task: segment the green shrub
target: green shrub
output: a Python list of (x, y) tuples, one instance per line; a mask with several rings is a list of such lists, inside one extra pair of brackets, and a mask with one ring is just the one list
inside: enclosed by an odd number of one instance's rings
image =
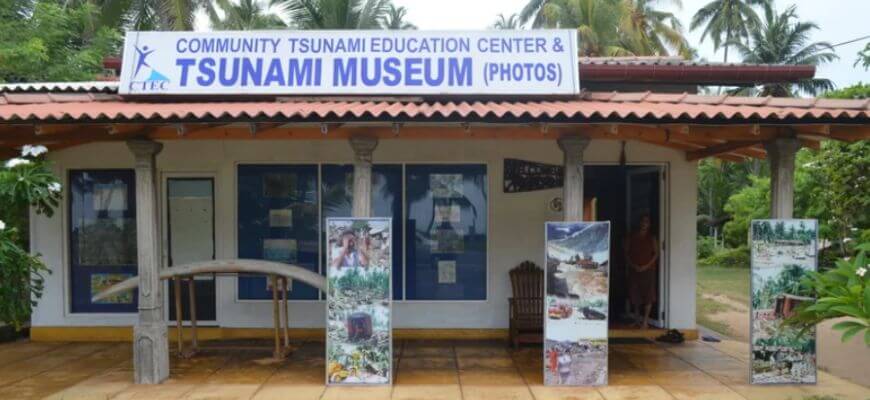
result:
[(699, 260), (710, 257), (714, 254), (715, 248), (715, 244), (712, 237), (708, 236), (698, 236), (697, 241), (697, 259)]
[[(12, 325), (17, 331), (28, 322), (31, 312), (43, 290), (44, 275), (50, 272), (38, 255), (30, 254), (23, 244), (27, 242), (22, 239), (22, 233), (11, 224), (27, 220), (19, 216), (8, 224), (0, 219), (0, 322)], [(48, 164), (41, 155), (47, 151), (46, 147), (25, 145), (22, 149), (22, 155), (0, 164), (0, 206), (5, 212), (1, 216), (10, 210), (26, 211), (30, 207), (37, 213), (50, 216), (58, 205), (61, 197), (61, 185), (53, 174)]]
[(702, 266), (716, 266), (730, 268), (749, 268), (750, 264), (750, 252), (748, 247), (744, 245), (736, 248), (725, 248), (716, 250), (713, 254), (705, 258), (699, 259), (699, 264)]
[(801, 282), (803, 288), (815, 294), (817, 301), (813, 303), (805, 303), (798, 307), (796, 316), (789, 319), (787, 323), (802, 326), (805, 330), (823, 321), (841, 318), (848, 318), (833, 325), (832, 329), (842, 331), (841, 340), (844, 342), (863, 333), (863, 340), (866, 346), (870, 347), (870, 274), (867, 269), (870, 264), (867, 254), (870, 250), (870, 243), (864, 243), (857, 246), (858, 254), (849, 260), (838, 260), (835, 268), (822, 272), (810, 272)]

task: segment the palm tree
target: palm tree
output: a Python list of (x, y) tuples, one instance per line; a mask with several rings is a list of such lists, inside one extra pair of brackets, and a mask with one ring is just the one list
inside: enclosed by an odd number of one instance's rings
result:
[(211, 28), (215, 30), (251, 30), (277, 28), (287, 27), (278, 15), (271, 13), (257, 0), (240, 0), (239, 4), (235, 4), (230, 0), (215, 0), (206, 7), (207, 14), (210, 21)]
[(384, 17), (383, 18), (381, 25), (383, 29), (394, 30), (413, 30), (417, 29), (417, 26), (405, 20), (407, 9), (404, 7), (397, 7), (393, 4), (389, 4)]
[[(624, 0), (622, 4), (623, 10), (622, 16), (623, 20), (621, 26), (627, 41), (635, 54), (654, 55), (668, 55), (672, 50), (687, 58), (692, 58), (692, 51), (683, 34), (682, 24), (673, 13), (655, 9), (654, 4), (659, 0)], [(682, 7), (681, 0), (669, 0), (669, 2), (678, 7)]]
[(610, 57), (635, 55), (623, 39), (620, 27), (622, 16), (621, 0), (546, 0), (541, 7), (534, 19), (541, 21), (541, 27), (552, 28), (576, 28), (578, 33), (578, 43), (580, 56)]
[(390, 3), (390, 0), (273, 0), (273, 4), (282, 7), (297, 28), (302, 29), (380, 29)]
[(741, 42), (747, 39), (751, 30), (759, 24), (758, 17), (752, 6), (759, 4), (766, 4), (771, 0), (713, 0), (697, 11), (693, 17), (690, 26), (690, 31), (705, 25), (701, 38), (702, 43), (708, 35), (712, 38), (716, 51), (724, 43), (724, 62), (728, 62), (728, 51), (729, 43)]
[(524, 25), (530, 21), (532, 22), (531, 27), (534, 28), (539, 28), (543, 26), (543, 15), (541, 14), (541, 10), (548, 0), (530, 0), (523, 8), (519, 14), (519, 24)]
[(93, 17), (92, 24), (96, 27), (107, 27), (115, 29), (124, 29), (144, 31), (159, 30), (173, 30), (177, 31), (192, 30), (196, 12), (207, 4), (208, 0), (67, 0), (64, 5), (72, 8), (86, 3), (94, 6), (97, 11)]
[(500, 30), (512, 30), (519, 29), (520, 27), (519, 19), (517, 14), (512, 14), (507, 18), (505, 18), (504, 14), (499, 14), (498, 18), (492, 26), (492, 28)]
[[(735, 41), (730, 44), (739, 52), (745, 63), (809, 65), (817, 66), (834, 60), (838, 58), (830, 44), (826, 42), (810, 42), (810, 32), (819, 28), (816, 23), (799, 21), (795, 6), (788, 7), (784, 12), (778, 14), (771, 4), (764, 4), (764, 19), (757, 28), (750, 32), (750, 45)], [(766, 84), (755, 90), (760, 96), (788, 97), (796, 95), (798, 90), (814, 95), (819, 92), (832, 89), (834, 85), (829, 79), (809, 79), (795, 84), (785, 83), (774, 83)]]

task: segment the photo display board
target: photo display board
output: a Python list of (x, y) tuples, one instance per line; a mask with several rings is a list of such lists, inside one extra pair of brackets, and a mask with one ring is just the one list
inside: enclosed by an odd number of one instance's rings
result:
[(751, 226), (751, 308), (750, 335), (751, 349), (750, 382), (754, 384), (779, 384), (816, 383), (817, 376), (816, 355), (816, 336), (814, 328), (801, 335), (799, 327), (783, 325), (784, 320), (794, 315), (797, 305), (815, 300), (801, 289), (800, 281), (808, 272), (817, 270), (817, 221), (806, 219), (774, 219), (769, 220), (753, 220)]
[(327, 313), (326, 380), (329, 385), (348, 384), (390, 384), (392, 376), (391, 295), (392, 247), (391, 218), (326, 218), (327, 244)]
[(545, 227), (546, 241), (546, 257), (544, 345), (544, 385), (583, 386), (607, 385), (608, 377), (608, 316), (610, 237), (610, 222), (547, 222)]

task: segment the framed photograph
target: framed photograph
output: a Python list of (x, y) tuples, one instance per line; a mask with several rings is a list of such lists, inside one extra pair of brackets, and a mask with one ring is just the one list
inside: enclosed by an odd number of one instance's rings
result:
[[(92, 273), (90, 279), (90, 286), (91, 296), (98, 294), (107, 289), (133, 276), (132, 274), (122, 273)], [(135, 291), (131, 290), (110, 296), (101, 300), (94, 302), (94, 304), (133, 304)]]
[(297, 260), (297, 241), (294, 239), (272, 238), (274, 239), (263, 239), (263, 257), (265, 260), (288, 263), (295, 263)]
[(801, 333), (800, 328), (784, 324), (784, 320), (792, 316), (799, 305), (814, 301), (810, 293), (803, 290), (800, 281), (808, 272), (817, 270), (818, 229), (817, 220), (801, 219), (752, 220), (750, 231), (751, 254), (750, 367), (750, 383), (755, 384), (813, 384), (817, 382), (816, 334), (814, 329)]
[(606, 385), (608, 380), (608, 335), (610, 226), (609, 222), (548, 222), (545, 226), (545, 252), (546, 264), (544, 314), (544, 385), (579, 386), (591, 386)]
[(326, 218), (327, 244), (327, 301), (326, 384), (331, 385), (375, 385), (390, 384), (392, 379), (392, 334), (391, 311), (392, 277), (391, 218)]
[(434, 205), (434, 223), (438, 225), (446, 223), (451, 224), (458, 224), (461, 220), (461, 206), (454, 204), (448, 204), (444, 205)]
[(463, 197), (463, 174), (430, 174), (430, 189), (434, 198), (459, 198)]
[(441, 260), (437, 262), (438, 274), (438, 284), (456, 284), (456, 260)]
[(292, 209), (270, 209), (269, 212), (269, 226), (272, 228), (293, 228), (292, 218), (293, 220), (293, 214)]

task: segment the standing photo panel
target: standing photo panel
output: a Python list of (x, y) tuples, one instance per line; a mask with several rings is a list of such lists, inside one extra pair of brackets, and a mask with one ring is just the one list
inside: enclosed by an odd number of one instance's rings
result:
[(581, 386), (591, 386), (606, 385), (608, 380), (608, 312), (610, 248), (610, 222), (547, 222), (545, 229), (545, 246), (546, 268), (544, 312), (544, 385)]
[(801, 286), (800, 281), (808, 272), (817, 270), (817, 242), (818, 228), (816, 220), (802, 219), (752, 220), (750, 232), (751, 251), (750, 382), (754, 384), (813, 384), (817, 382), (816, 349), (816, 338), (815, 327), (802, 334), (800, 327), (783, 324), (785, 320), (794, 315), (797, 306), (815, 300)]
[(354, 385), (389, 384), (392, 379), (391, 285), (392, 257), (392, 218), (326, 218), (327, 238), (327, 265), (326, 382), (330, 385), (350, 384)]

